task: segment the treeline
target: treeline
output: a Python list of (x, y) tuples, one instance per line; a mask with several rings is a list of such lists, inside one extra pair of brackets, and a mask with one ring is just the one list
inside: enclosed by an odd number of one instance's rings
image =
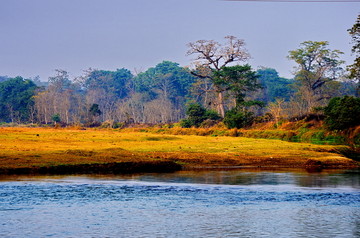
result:
[[(84, 75), (71, 79), (65, 70), (56, 70), (56, 74), (45, 83), (35, 79), (25, 79), (21, 77), (11, 78), (1, 77), (0, 88), (0, 122), (49, 124), (56, 122), (68, 125), (72, 124), (97, 125), (106, 122), (112, 126), (116, 123), (137, 123), (160, 124), (178, 122), (186, 117), (186, 112), (190, 105), (195, 103), (208, 110), (213, 110), (216, 114), (216, 93), (211, 82), (203, 79), (199, 80), (196, 76), (192, 75), (189, 69), (180, 66), (175, 62), (165, 61), (135, 76), (127, 69), (122, 68), (115, 71), (95, 70), (88, 70)], [(255, 90), (245, 94), (246, 102), (251, 100), (262, 102), (262, 105), (249, 109), (256, 116), (261, 116), (269, 112), (278, 117), (292, 117), (302, 115), (308, 111), (307, 105), (298, 98), (299, 91), (295, 89), (296, 80), (281, 78), (275, 69), (261, 68), (256, 71), (256, 81), (259, 85)], [(332, 96), (354, 95), (356, 85), (350, 81), (334, 81), (328, 88), (328, 94)], [(226, 112), (235, 106), (234, 97), (229, 91), (223, 98)], [(213, 115), (213, 119), (220, 118)]]
[(55, 115), (56, 120), (66, 124), (97, 124), (106, 121), (113, 123), (119, 122), (132, 123), (169, 123), (178, 121), (185, 116), (184, 112), (185, 104), (190, 93), (191, 85), (195, 82), (195, 78), (184, 68), (173, 62), (165, 61), (135, 76), (127, 69), (122, 68), (115, 71), (97, 70), (88, 70), (81, 76), (70, 80), (68, 72), (61, 70), (56, 70), (56, 76), (50, 77), (46, 85), (41, 82), (19, 77), (7, 79), (0, 83), (0, 103), (1, 111), (0, 120), (4, 122), (12, 122), (21, 123), (28, 122), (46, 124), (52, 123)]
[(353, 51), (357, 57), (353, 65), (346, 66), (340, 58), (342, 51), (329, 49), (327, 41), (308, 41), (301, 43), (298, 49), (289, 51), (288, 59), (297, 63), (293, 79), (280, 78), (276, 69), (266, 68), (254, 69), (245, 62), (251, 57), (245, 47), (245, 42), (233, 36), (226, 36), (224, 43), (211, 40), (200, 40), (188, 44), (188, 54), (195, 57), (192, 68), (182, 67), (176, 62), (164, 61), (145, 71), (135, 74), (126, 68), (120, 68), (115, 71), (92, 69), (85, 71), (83, 75), (73, 78), (64, 70), (56, 70), (55, 75), (49, 78), (47, 82), (41, 82), (39, 78), (27, 79), (20, 77), (11, 78), (0, 75), (0, 122), (48, 124), (59, 123), (64, 125), (81, 124), (87, 126), (97, 126), (102, 124), (112, 127), (116, 127), (126, 124), (163, 124), (179, 122), (184, 127), (211, 125), (222, 120), (229, 128), (246, 126), (256, 122), (274, 120), (276, 123), (285, 118), (294, 118), (313, 113), (323, 113), (330, 110), (327, 106), (331, 99), (346, 96), (359, 97), (359, 88), (360, 20), (360, 15), (357, 22), (349, 32), (354, 41)]
[[(27, 122), (45, 124), (53, 123), (54, 118), (65, 124), (95, 124), (107, 121), (113, 123), (119, 122), (132, 123), (148, 123), (152, 124), (177, 122), (185, 117), (187, 102), (203, 102), (208, 109), (212, 108), (212, 96), (210, 92), (203, 95), (197, 91), (199, 82), (195, 76), (191, 74), (189, 69), (180, 66), (175, 62), (165, 61), (134, 76), (128, 69), (121, 68), (115, 71), (95, 70), (90, 69), (82, 76), (70, 79), (68, 72), (61, 70), (56, 70), (56, 74), (46, 82), (42, 82), (38, 79), (32, 79), (0, 77), (0, 122), (29, 123)], [(262, 83), (274, 84), (269, 88), (263, 89), (261, 95), (267, 95), (263, 98), (269, 102), (276, 97), (283, 96), (283, 91), (290, 90), (283, 87), (290, 84), (290, 80), (280, 79), (274, 69), (262, 69), (258, 71)], [(273, 89), (274, 85), (282, 90)], [(211, 88), (210, 84), (205, 86)]]

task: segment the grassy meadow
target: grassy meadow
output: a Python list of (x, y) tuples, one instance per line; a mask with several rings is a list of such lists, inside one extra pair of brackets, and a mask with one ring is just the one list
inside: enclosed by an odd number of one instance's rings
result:
[(349, 168), (359, 166), (356, 162), (343, 156), (340, 152), (346, 150), (346, 146), (340, 145), (317, 145), (305, 143), (296, 143), (277, 140), (248, 138), (240, 137), (180, 135), (168, 135), (107, 129), (66, 129), (44, 128), (0, 128), (0, 169), (26, 168), (69, 165), (119, 163), (128, 162), (140, 162), (171, 161), (181, 165), (185, 168), (238, 166), (243, 167), (304, 167), (319, 166), (323, 168)]

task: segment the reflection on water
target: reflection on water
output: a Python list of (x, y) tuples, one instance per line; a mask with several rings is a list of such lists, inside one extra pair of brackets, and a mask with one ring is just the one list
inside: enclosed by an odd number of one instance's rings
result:
[(336, 172), (332, 171), (310, 174), (297, 171), (288, 172), (252, 171), (237, 170), (233, 171), (184, 171), (172, 174), (150, 174), (119, 176), (101, 176), (87, 177), (83, 176), (61, 177), (52, 176), (48, 177), (3, 177), (0, 181), (0, 237), (174, 237), (345, 237), (360, 237), (360, 171)]

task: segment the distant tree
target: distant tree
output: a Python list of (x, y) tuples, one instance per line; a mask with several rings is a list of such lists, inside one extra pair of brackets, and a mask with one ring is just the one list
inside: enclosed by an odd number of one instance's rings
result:
[(243, 66), (237, 65), (235, 66), (225, 66), (218, 70), (213, 73), (213, 80), (218, 86), (222, 88), (230, 94), (235, 100), (235, 108), (250, 106), (251, 105), (259, 104), (259, 102), (249, 101), (248, 103), (245, 99), (246, 93), (254, 91), (262, 87), (258, 82), (258, 76), (255, 71), (253, 71), (250, 65), (245, 65)]
[(35, 91), (37, 87), (31, 80), (25, 79), (21, 77), (17, 77), (15, 78), (11, 78), (7, 80), (0, 83), (0, 120), (6, 122), (27, 122), (29, 119), (29, 109), (33, 104), (33, 98)]
[(53, 115), (52, 116), (52, 120), (55, 124), (55, 125), (60, 122), (61, 122), (61, 119), (59, 114), (55, 114)]
[(268, 108), (271, 114), (275, 121), (275, 125), (277, 126), (280, 118), (283, 116), (284, 104), (285, 100), (282, 98), (278, 98), (274, 101), (276, 102), (270, 102)]
[(191, 71), (193, 75), (200, 79), (209, 79), (213, 85), (212, 91), (216, 93), (216, 100), (214, 103), (219, 114), (223, 117), (225, 116), (224, 93), (227, 89), (223, 82), (226, 79), (222, 79), (220, 71), (225, 67), (232, 63), (240, 62), (248, 60), (250, 56), (248, 52), (245, 48), (245, 43), (244, 41), (233, 36), (225, 36), (226, 43), (224, 44), (211, 40), (200, 40), (188, 44), (189, 51), (188, 49), (187, 55), (196, 55), (195, 62), (195, 70)]
[(164, 61), (158, 64), (154, 67), (152, 67), (145, 71), (146, 72), (139, 73), (135, 79), (135, 85), (136, 91), (141, 93), (146, 92), (151, 92), (154, 97), (158, 94), (160, 89), (161, 93), (167, 93), (167, 96), (173, 98), (178, 96), (185, 97), (189, 92), (190, 87), (195, 81), (195, 76), (191, 75), (189, 71), (182, 67), (177, 63), (169, 61)]
[(180, 67), (178, 63), (168, 61), (164, 61), (150, 68), (144, 72), (138, 74), (134, 80), (134, 84), (136, 93), (140, 93), (142, 95), (140, 103), (144, 106), (143, 114), (145, 121), (151, 121), (151, 123), (165, 123), (178, 121), (185, 116), (185, 110), (184, 110), (186, 101), (190, 88), (196, 79), (187, 69)]
[(55, 76), (49, 77), (48, 83), (49, 81), (49, 87), (51, 87), (57, 92), (61, 92), (66, 90), (70, 88), (72, 84), (71, 80), (70, 79), (69, 74), (67, 71), (60, 69), (56, 69), (55, 72)]
[(360, 98), (357, 98), (349, 96), (342, 97), (336, 97), (331, 99), (328, 105), (324, 108), (324, 113), (326, 117), (325, 122), (329, 127), (330, 129), (335, 130), (340, 130), (347, 129), (351, 127), (360, 125)]
[(94, 104), (98, 104), (102, 111), (101, 117), (97, 118), (101, 121), (115, 121), (119, 120), (118, 111), (119, 105), (130, 96), (132, 91), (133, 85), (133, 75), (128, 69), (122, 68), (115, 71), (97, 70), (90, 69), (86, 71), (85, 75), (78, 79), (79, 84), (83, 86), (86, 95), (85, 99), (87, 107), (88, 107)]
[(89, 110), (90, 115), (94, 117), (100, 116), (102, 113), (100, 109), (98, 104), (92, 104), (92, 105)]
[(352, 28), (348, 30), (349, 34), (351, 35), (353, 44), (352, 51), (353, 53), (356, 57), (353, 64), (348, 66), (347, 69), (350, 73), (350, 78), (355, 80), (357, 83), (356, 96), (360, 98), (360, 16), (359, 14), (355, 23)]
[(328, 41), (306, 41), (300, 44), (300, 48), (289, 52), (288, 58), (295, 61), (298, 65), (295, 79), (297, 83), (295, 85), (299, 91), (301, 89), (301, 95), (308, 95), (303, 99), (307, 101), (308, 109), (308, 113), (314, 107), (321, 105), (321, 101), (325, 99), (329, 99), (323, 91), (324, 84), (339, 78), (342, 72), (341, 64), (345, 62), (338, 59), (342, 53), (341, 51), (328, 49)]
[(90, 69), (87, 73), (83, 82), (84, 87), (88, 90), (97, 90), (101, 89), (103, 91), (107, 94), (111, 94), (115, 96), (115, 97), (119, 99), (124, 98), (128, 95), (130, 90), (133, 77), (132, 73), (128, 69), (122, 68), (115, 71), (95, 70)]
[(35, 102), (35, 106), (37, 113), (37, 118), (39, 122), (48, 124), (47, 123), (51, 121), (52, 115), (59, 114), (63, 121), (68, 124), (75, 121), (79, 122), (80, 120), (81, 114), (84, 114), (84, 110), (79, 110), (82, 108), (81, 104), (83, 104), (84, 100), (83, 98), (79, 100), (82, 95), (81, 94), (79, 86), (73, 82), (70, 78), (69, 74), (66, 70), (57, 69), (54, 76), (49, 77), (48, 86), (46, 87), (40, 87), (35, 97), (34, 98)]
[(293, 81), (288, 79), (279, 77), (278, 73), (275, 69), (267, 68), (263, 68), (258, 70), (257, 71), (259, 83), (263, 86), (263, 100), (267, 102), (273, 102), (278, 98), (283, 98), (283, 99), (288, 101), (293, 91), (290, 86), (293, 82)]

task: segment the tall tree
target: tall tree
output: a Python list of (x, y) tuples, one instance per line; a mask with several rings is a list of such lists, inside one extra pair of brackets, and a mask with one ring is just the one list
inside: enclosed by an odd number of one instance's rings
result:
[(7, 80), (0, 83), (0, 120), (6, 122), (25, 122), (29, 120), (29, 110), (33, 103), (33, 97), (35, 93), (36, 85), (30, 80), (20, 77), (12, 78)]
[(216, 105), (217, 111), (223, 118), (225, 114), (224, 97), (224, 92), (228, 90), (223, 87), (222, 79), (218, 77), (214, 76), (214, 72), (219, 72), (225, 67), (232, 63), (240, 62), (248, 60), (250, 56), (248, 52), (245, 48), (245, 44), (244, 40), (238, 39), (233, 36), (225, 36), (226, 41), (224, 44), (211, 40), (200, 40), (188, 44), (189, 51), (188, 49), (187, 55), (196, 55), (195, 61), (194, 59), (196, 69), (191, 73), (201, 79), (209, 79), (214, 86), (212, 90), (217, 94), (217, 100), (213, 103)]
[(324, 84), (339, 78), (343, 71), (341, 65), (345, 62), (339, 59), (342, 52), (338, 50), (332, 50), (328, 49), (328, 41), (306, 41), (300, 44), (300, 48), (289, 52), (288, 58), (295, 61), (298, 65), (295, 75), (295, 79), (297, 82), (298, 89), (302, 91), (302, 95), (307, 95), (308, 105), (308, 112), (313, 107), (319, 106), (323, 99), (328, 99), (324, 94), (322, 90)]
[(353, 44), (352, 51), (353, 53), (356, 57), (353, 64), (348, 66), (348, 68), (347, 68), (350, 73), (350, 78), (354, 79), (357, 83), (356, 97), (360, 97), (360, 16), (359, 14), (355, 23), (352, 28), (348, 30), (349, 34), (351, 35)]

